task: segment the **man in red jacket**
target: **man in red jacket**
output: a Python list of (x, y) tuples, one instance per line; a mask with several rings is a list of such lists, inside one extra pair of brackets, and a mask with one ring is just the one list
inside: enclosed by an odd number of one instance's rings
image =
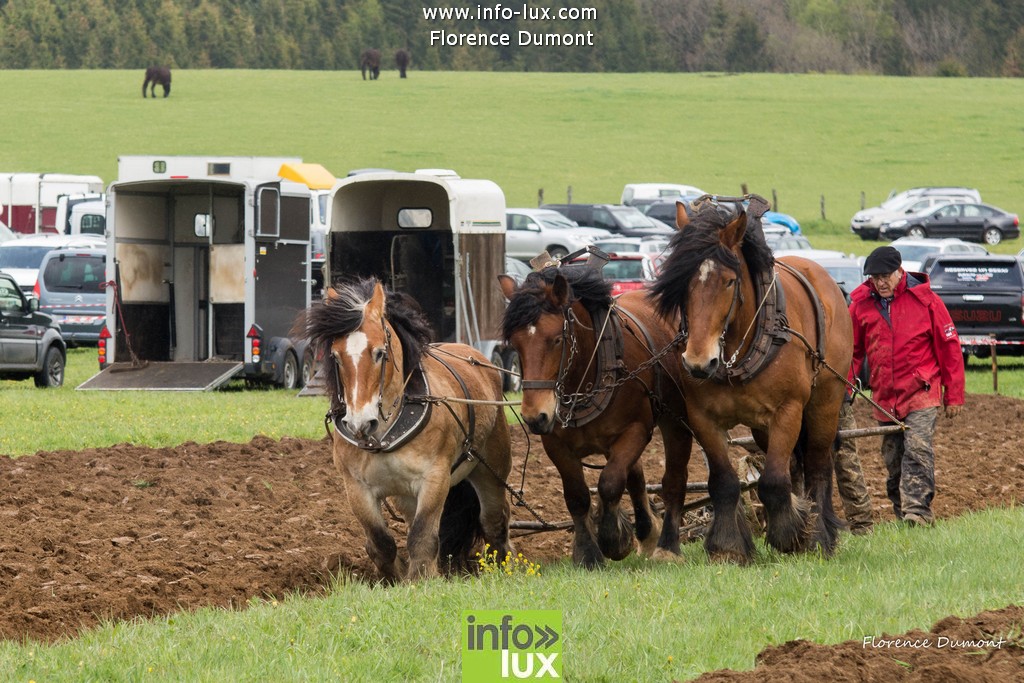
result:
[[(866, 358), (870, 371), (870, 384), (874, 401), (906, 425), (906, 431), (883, 435), (882, 454), (888, 471), (887, 492), (897, 517), (912, 525), (930, 526), (934, 520), (931, 505), (935, 490), (932, 440), (940, 405), (944, 407), (946, 418), (954, 418), (960, 413), (964, 400), (964, 365), (957, 332), (946, 307), (930, 287), (926, 274), (904, 272), (900, 253), (889, 245), (873, 250), (865, 262), (864, 273), (870, 278), (851, 293), (850, 311), (854, 327), (853, 359), (850, 377), (857, 377)], [(892, 419), (876, 408), (874, 413), (880, 424), (892, 424)]]

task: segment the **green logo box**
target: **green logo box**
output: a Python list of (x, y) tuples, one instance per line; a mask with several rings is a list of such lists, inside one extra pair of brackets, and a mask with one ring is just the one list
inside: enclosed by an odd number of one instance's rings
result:
[(466, 610), (461, 613), (460, 636), (462, 655), (462, 683), (487, 683), (520, 680), (553, 680), (562, 678), (562, 613), (557, 610)]

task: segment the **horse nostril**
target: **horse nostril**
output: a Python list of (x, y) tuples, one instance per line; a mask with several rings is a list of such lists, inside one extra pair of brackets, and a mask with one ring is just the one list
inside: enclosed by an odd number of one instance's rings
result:
[(377, 419), (372, 419), (368, 421), (366, 429), (367, 434), (372, 434), (376, 432), (379, 423)]
[(718, 358), (713, 358), (707, 365), (706, 369), (709, 376), (714, 375), (719, 365), (720, 361)]

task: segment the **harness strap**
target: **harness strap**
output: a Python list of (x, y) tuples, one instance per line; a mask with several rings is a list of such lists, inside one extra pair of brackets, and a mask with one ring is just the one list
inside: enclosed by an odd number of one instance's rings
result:
[(825, 360), (825, 315), (821, 300), (817, 292), (806, 277), (799, 271), (785, 263), (777, 262), (777, 265), (793, 275), (806, 291), (814, 307), (815, 317), (817, 325), (817, 349), (818, 359)]
[[(600, 336), (595, 339), (596, 345), (595, 351), (596, 359), (597, 387), (587, 387), (585, 392), (570, 394), (562, 401), (568, 409), (567, 419), (559, 419), (563, 426), (569, 428), (581, 427), (598, 418), (610, 404), (614, 391), (600, 391), (601, 386), (613, 383), (620, 369), (623, 349), (621, 323), (610, 307), (590, 312), (595, 331), (600, 330)], [(589, 363), (588, 368), (595, 363)]]
[[(444, 403), (463, 430), (465, 436), (462, 451), (451, 467), (450, 473), (454, 473), (457, 468), (474, 457), (472, 442), (475, 429), (475, 406), (471, 403), (467, 403), (467, 415), (468, 429), (458, 418), (450, 406)], [(449, 371), (461, 387), (464, 397), (468, 399), (470, 395), (466, 383), (450, 364), (436, 354), (430, 355)]]

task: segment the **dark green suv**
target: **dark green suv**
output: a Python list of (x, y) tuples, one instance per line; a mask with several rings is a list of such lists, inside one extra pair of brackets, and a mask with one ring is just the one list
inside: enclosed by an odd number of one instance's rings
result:
[(66, 358), (66, 345), (61, 335), (60, 328), (49, 315), (39, 312), (37, 298), (26, 298), (12, 276), (0, 272), (0, 379), (19, 380), (33, 378), (37, 387), (58, 387), (63, 384)]

